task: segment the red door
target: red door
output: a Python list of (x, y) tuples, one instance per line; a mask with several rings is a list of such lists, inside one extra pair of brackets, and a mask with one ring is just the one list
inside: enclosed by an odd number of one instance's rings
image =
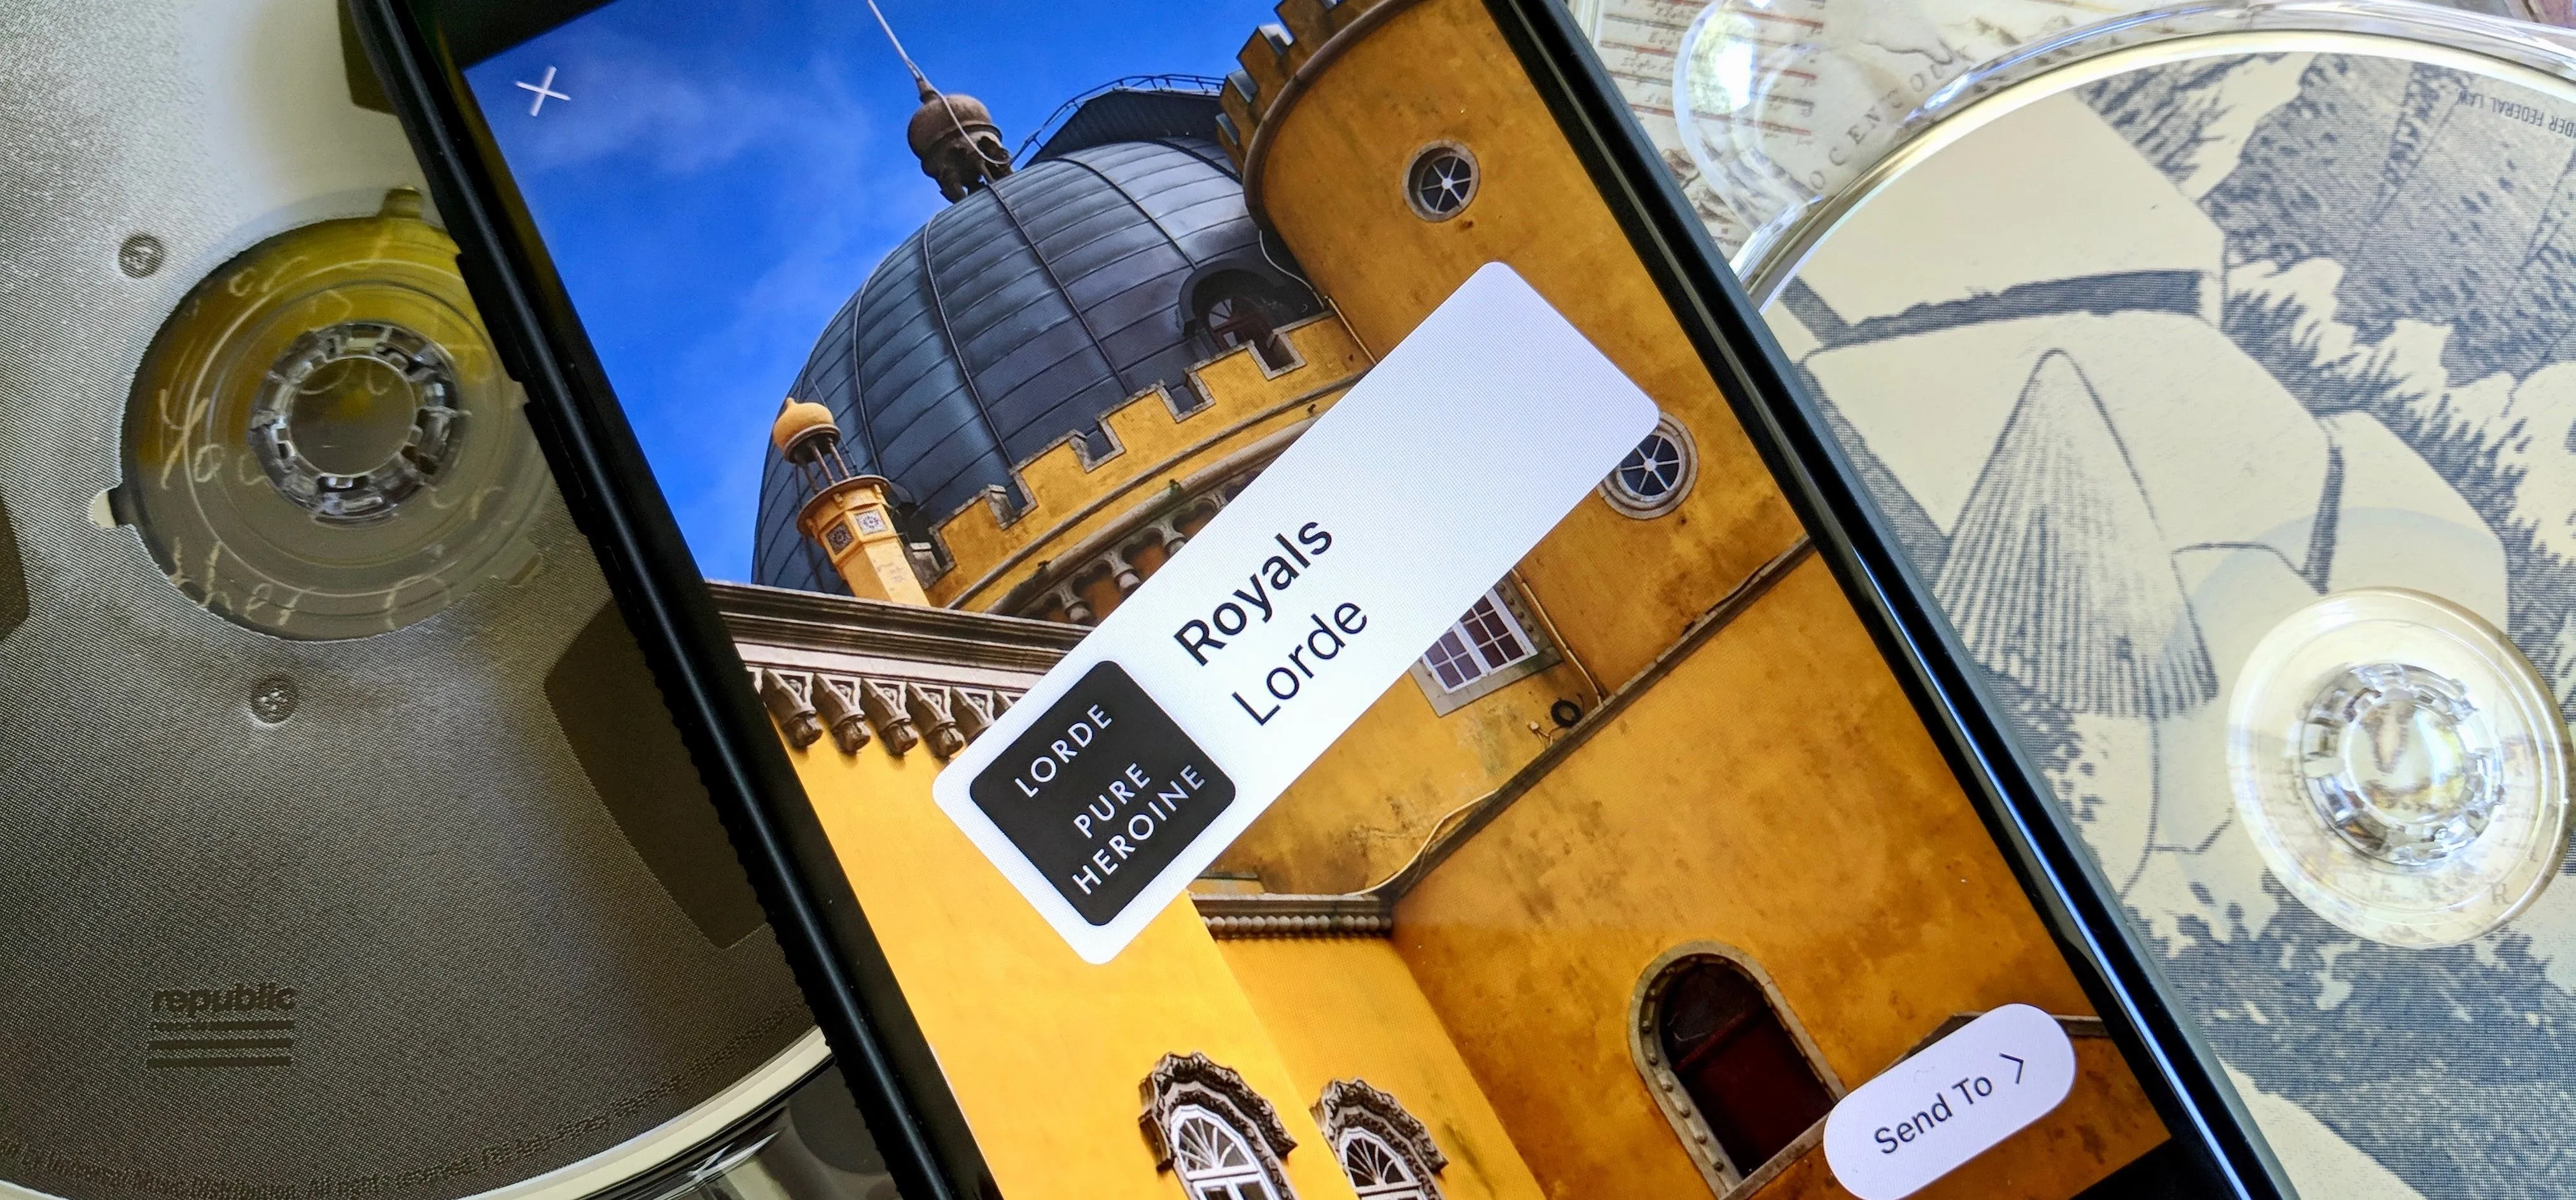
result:
[(1827, 1114), (1834, 1099), (1757, 982), (1732, 963), (1710, 957), (1692, 962), (1670, 980), (1661, 997), (1660, 1028), (1664, 1052), (1699, 1113), (1739, 1172), (1750, 1174)]

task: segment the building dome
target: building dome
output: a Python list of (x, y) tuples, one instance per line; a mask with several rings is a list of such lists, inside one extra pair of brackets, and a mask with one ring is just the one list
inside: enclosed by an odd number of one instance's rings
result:
[[(1255, 299), (1283, 322), (1318, 310), (1317, 301), (1275, 248), (1266, 254), (1233, 165), (1209, 136), (1173, 132), (1175, 106), (1197, 112), (1196, 128), (1212, 132), (1218, 110), (1215, 97), (1114, 91), (1085, 103), (1032, 162), (945, 208), (886, 257), (827, 326), (789, 394), (824, 405), (838, 423), (853, 469), (890, 478), (912, 541), (994, 486), (1012, 506), (1023, 503), (1012, 469), (1071, 435), (1096, 438), (1103, 413), (1160, 384), (1183, 411), (1200, 405), (1187, 371), (1222, 350), (1207, 330), (1204, 310), (1224, 299)], [(838, 593), (842, 586), (817, 549), (803, 543), (794, 518), (803, 499), (795, 474), (773, 450), (765, 471), (754, 553), (756, 583)]]

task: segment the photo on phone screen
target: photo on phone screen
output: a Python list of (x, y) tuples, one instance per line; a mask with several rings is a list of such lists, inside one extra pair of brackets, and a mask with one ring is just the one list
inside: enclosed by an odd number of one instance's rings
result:
[(1003, 1196), (1351, 1197), (2121, 1195), (2173, 1170), (2176, 1145), (2068, 961), (1489, 9), (1477, 0), (819, 4), (748, 8), (675, 0), (616, 0), (465, 68), (473, 98), (855, 894)]

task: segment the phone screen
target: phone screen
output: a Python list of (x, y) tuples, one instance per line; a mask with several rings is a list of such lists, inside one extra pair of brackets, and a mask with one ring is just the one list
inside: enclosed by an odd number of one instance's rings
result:
[[(466, 68), (473, 96), (839, 860), (1004, 1196), (1475, 1197), (1854, 1194), (2070, 1197), (2175, 1170), (2165, 1128), (2066, 959), (1492, 14), (1477, 0), (1258, 2), (724, 6), (681, 0), (617, 0)], [(1951, 1073), (1942, 1056), (2018, 1017), (2062, 1079), (2044, 1088), (2013, 1041)]]

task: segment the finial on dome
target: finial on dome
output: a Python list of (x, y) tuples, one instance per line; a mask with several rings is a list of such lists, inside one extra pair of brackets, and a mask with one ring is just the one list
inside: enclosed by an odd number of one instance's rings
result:
[(1012, 173), (1011, 159), (987, 106), (969, 95), (941, 93), (921, 78), (919, 86), (923, 101), (908, 123), (906, 140), (921, 162), (924, 173), (938, 183), (943, 195), (952, 203)]
[(907, 142), (921, 162), (925, 174), (939, 183), (943, 195), (953, 203), (1013, 172), (1011, 157), (986, 106), (969, 95), (941, 93), (907, 54), (875, 0), (868, 0), (869, 7), (914, 81), (921, 104), (907, 125)]
[(772, 428), (773, 445), (783, 457), (794, 458), (793, 449), (807, 439), (827, 431), (835, 444), (839, 439), (838, 426), (830, 410), (821, 404), (787, 397)]
[(772, 426), (772, 443), (796, 471), (806, 496), (797, 517), (799, 530), (826, 555), (854, 596), (924, 605), (928, 602), (908, 550), (894, 522), (889, 500), (891, 485), (884, 477), (856, 472), (840, 452), (840, 429), (830, 410), (821, 404), (787, 397)]

